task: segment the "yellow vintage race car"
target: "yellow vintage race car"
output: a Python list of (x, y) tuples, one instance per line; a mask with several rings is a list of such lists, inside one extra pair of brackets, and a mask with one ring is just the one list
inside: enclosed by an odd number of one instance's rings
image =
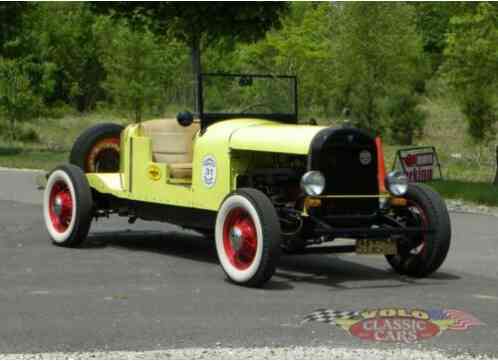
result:
[[(229, 280), (240, 285), (261, 286), (274, 275), (281, 253), (314, 253), (347, 252), (385, 255), (390, 265), (399, 273), (416, 277), (426, 276), (440, 268), (449, 250), (451, 229), (447, 208), (440, 196), (427, 186), (409, 183), (406, 176), (397, 172), (385, 174), (382, 147), (379, 139), (353, 127), (335, 128), (297, 123), (297, 78), (290, 76), (228, 74), (201, 74), (198, 79), (197, 98), (198, 111), (195, 116), (189, 112), (180, 112), (176, 119), (151, 120), (123, 127), (115, 124), (99, 124), (86, 130), (76, 141), (71, 152), (69, 164), (61, 165), (49, 173), (44, 197), (44, 216), (47, 230), (55, 245), (76, 247), (86, 239), (92, 219), (116, 214), (128, 218), (131, 223), (138, 219), (173, 223), (213, 237), (221, 266)], [(349, 245), (334, 246), (333, 240), (352, 239)]]

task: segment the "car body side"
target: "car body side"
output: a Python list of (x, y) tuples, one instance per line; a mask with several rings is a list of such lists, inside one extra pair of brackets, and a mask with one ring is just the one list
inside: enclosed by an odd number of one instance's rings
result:
[[(145, 135), (140, 124), (129, 125), (121, 134), (120, 173), (89, 173), (87, 176), (90, 186), (100, 193), (107, 194), (123, 199), (213, 211), (217, 211), (224, 198), (237, 187), (237, 177), (250, 166), (250, 162), (263, 163), (266, 155), (273, 154), (287, 154), (307, 156), (313, 139), (325, 126), (293, 125), (258, 119), (233, 119), (212, 124), (202, 135), (199, 131), (194, 138), (192, 173), (191, 184), (169, 178), (168, 164), (153, 162), (151, 139)], [(215, 180), (212, 185), (206, 185), (202, 175), (203, 163), (207, 156), (214, 159), (216, 171)]]

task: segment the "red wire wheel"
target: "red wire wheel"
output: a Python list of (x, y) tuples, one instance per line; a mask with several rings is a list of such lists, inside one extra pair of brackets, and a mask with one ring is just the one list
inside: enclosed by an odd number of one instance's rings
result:
[(229, 260), (233, 266), (240, 270), (246, 270), (253, 262), (255, 258), (258, 245), (257, 238), (257, 232), (253, 221), (250, 215), (242, 208), (235, 208), (230, 211), (225, 220), (223, 228), (223, 240), (224, 248)]
[[(411, 200), (407, 202), (408, 209), (412, 215), (415, 221), (413, 225), (415, 227), (421, 227), (427, 229), (429, 228), (429, 224), (426, 213), (424, 211), (421, 206)], [(416, 255), (421, 255), (423, 258), (426, 254), (426, 234), (421, 234), (420, 237), (421, 237), (419, 245), (411, 250), (410, 249), (410, 253)]]
[(93, 204), (92, 193), (86, 177), (82, 170), (74, 165), (68, 164), (56, 168), (49, 174), (45, 190), (43, 204), (43, 212), (46, 228), (54, 244), (61, 246), (75, 246), (80, 244), (87, 236), (93, 215)]
[(396, 210), (394, 214), (408, 227), (420, 227), (428, 231), (415, 235), (406, 235), (405, 241), (398, 244), (398, 254), (386, 256), (388, 262), (397, 273), (414, 277), (425, 277), (436, 271), (443, 263), (449, 251), (451, 238), (451, 224), (446, 205), (441, 196), (429, 187), (421, 184), (410, 184), (407, 192), (404, 197), (408, 201), (406, 207)]
[(116, 137), (109, 138), (106, 138), (98, 141), (90, 151), (85, 162), (85, 172), (91, 173), (94, 172), (111, 172), (119, 170), (120, 138)]
[(73, 214), (73, 199), (68, 185), (62, 180), (58, 180), (52, 187), (50, 191), (49, 202), (49, 215), (54, 229), (60, 233), (64, 233), (70, 225)]
[(243, 188), (227, 196), (220, 207), (216, 218), (215, 237), (216, 248), (221, 267), (229, 279), (234, 283), (247, 286), (261, 286), (271, 278), (275, 271), (277, 262), (280, 255), (280, 240), (281, 234), (278, 216), (273, 205), (267, 196), (259, 190), (248, 188)]

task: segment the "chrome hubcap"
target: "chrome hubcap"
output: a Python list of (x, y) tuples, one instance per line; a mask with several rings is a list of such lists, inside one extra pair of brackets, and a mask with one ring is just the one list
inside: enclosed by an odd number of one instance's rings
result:
[(57, 195), (54, 201), (53, 208), (55, 213), (59, 216), (62, 214), (63, 202), (60, 196), (61, 195)]
[(232, 227), (230, 230), (229, 236), (232, 246), (236, 251), (240, 250), (242, 246), (244, 241), (244, 237), (242, 231), (239, 227)]

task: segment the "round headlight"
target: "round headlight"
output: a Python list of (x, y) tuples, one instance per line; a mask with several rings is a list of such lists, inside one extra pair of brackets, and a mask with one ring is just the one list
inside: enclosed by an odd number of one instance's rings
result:
[(314, 196), (320, 195), (324, 191), (325, 187), (325, 178), (321, 172), (317, 171), (309, 171), (302, 176), (301, 181), (301, 187), (307, 195)]
[(385, 179), (385, 184), (387, 189), (392, 195), (397, 196), (402, 196), (407, 193), (409, 181), (408, 177), (404, 174), (398, 171), (394, 171), (389, 173), (388, 173)]

